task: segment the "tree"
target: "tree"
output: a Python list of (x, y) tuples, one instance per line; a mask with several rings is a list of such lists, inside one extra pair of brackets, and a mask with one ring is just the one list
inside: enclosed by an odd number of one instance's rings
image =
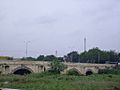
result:
[(55, 59), (51, 62), (50, 66), (51, 64), (51, 68), (50, 71), (54, 73), (59, 73), (65, 69), (66, 67), (64, 64), (57, 59)]
[(39, 61), (44, 61), (44, 57), (45, 59), (44, 55), (40, 55), (37, 59)]
[(120, 62), (120, 53), (118, 53), (118, 58), (119, 56), (118, 62)]
[(49, 56), (45, 56), (44, 60), (47, 61), (53, 61), (54, 59), (58, 59), (53, 55), (47, 55)]
[(64, 61), (63, 57), (57, 57), (58, 60), (62, 62), (64, 62)]
[(24, 57), (20, 59), (23, 60), (30, 60), (32, 61), (37, 60), (35, 58), (31, 57)]
[(100, 58), (101, 52), (101, 50), (100, 49), (96, 47), (96, 48), (91, 49), (88, 51), (86, 51), (80, 54), (80, 62), (87, 63), (98, 63), (99, 62), (101, 57)]
[(114, 62), (118, 62), (119, 60), (119, 54), (114, 51), (107, 51), (101, 50), (98, 48), (95, 48), (91, 49), (80, 54), (80, 62), (85, 63), (104, 63), (108, 62), (109, 63)]
[(109, 60), (109, 56), (108, 51), (101, 51), (100, 55), (100, 59), (99, 63), (105, 63)]
[(108, 52), (109, 56), (109, 61), (112, 62), (118, 62), (119, 58), (118, 54), (114, 51), (113, 52), (112, 50)]
[(67, 54), (67, 61), (70, 62), (79, 62), (79, 56), (78, 52), (74, 51)]
[(86, 50), (84, 53), (83, 51), (80, 55), (80, 61), (81, 63), (85, 63), (89, 60), (87, 56), (88, 56)]

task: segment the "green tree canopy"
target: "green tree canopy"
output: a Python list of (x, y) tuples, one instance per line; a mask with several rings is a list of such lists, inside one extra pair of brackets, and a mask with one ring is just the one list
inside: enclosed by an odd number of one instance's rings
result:
[(46, 56), (45, 56), (44, 60), (47, 61), (52, 61), (57, 58), (53, 55), (48, 55)]
[(44, 55), (40, 55), (41, 56), (37, 57), (37, 60), (40, 61), (44, 61), (45, 56)]
[(65, 69), (66, 67), (64, 64), (57, 59), (55, 59), (51, 62), (50, 66), (51, 64), (51, 71), (55, 73), (59, 73)]
[(80, 62), (84, 63), (88, 62), (86, 63), (100, 63), (113, 62), (118, 62), (119, 58), (118, 54), (114, 51), (107, 51), (101, 50), (98, 48), (94, 48), (92, 49), (91, 49), (87, 51), (80, 54)]
[(71, 62), (79, 62), (79, 56), (78, 52), (74, 51), (69, 53), (68, 53), (66, 57), (66, 61)]

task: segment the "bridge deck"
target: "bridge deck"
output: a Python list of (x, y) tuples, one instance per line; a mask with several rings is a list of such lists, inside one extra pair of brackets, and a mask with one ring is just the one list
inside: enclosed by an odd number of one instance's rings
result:
[[(0, 64), (10, 64), (8, 65), (13, 64), (28, 64), (26, 65), (31, 64), (42, 64), (47, 65), (51, 63), (47, 61), (29, 61), (25, 60), (27, 61), (15, 60), (0, 60)], [(76, 63), (66, 62), (68, 63), (64, 62), (62, 62), (66, 65), (73, 66), (109, 66), (107, 67), (111, 66), (115, 66), (115, 64), (96, 64), (92, 63), (94, 64), (90, 63)]]

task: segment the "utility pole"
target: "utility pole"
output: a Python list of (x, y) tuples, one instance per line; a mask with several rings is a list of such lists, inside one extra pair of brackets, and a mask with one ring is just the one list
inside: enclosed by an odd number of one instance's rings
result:
[(26, 55), (26, 59), (28, 56), (28, 45), (30, 42), (31, 41), (26, 41), (25, 43), (26, 45), (26, 49), (25, 51)]
[(57, 49), (55, 52), (55, 56), (57, 57), (58, 53)]
[(84, 53), (86, 50), (86, 38), (84, 38)]

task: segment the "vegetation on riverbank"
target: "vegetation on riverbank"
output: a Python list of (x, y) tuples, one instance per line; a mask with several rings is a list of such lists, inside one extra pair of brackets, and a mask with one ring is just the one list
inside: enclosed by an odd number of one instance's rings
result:
[(40, 74), (32, 74), (24, 76), (10, 75), (1, 75), (0, 78), (0, 87), (2, 88), (6, 87), (4, 88), (14, 88), (28, 90), (120, 90), (120, 74), (117, 75), (113, 74), (105, 74), (97, 75), (99, 74), (87, 76), (82, 76), (66, 75), (62, 75), (56, 74), (54, 75), (50, 73), (42, 73)]

